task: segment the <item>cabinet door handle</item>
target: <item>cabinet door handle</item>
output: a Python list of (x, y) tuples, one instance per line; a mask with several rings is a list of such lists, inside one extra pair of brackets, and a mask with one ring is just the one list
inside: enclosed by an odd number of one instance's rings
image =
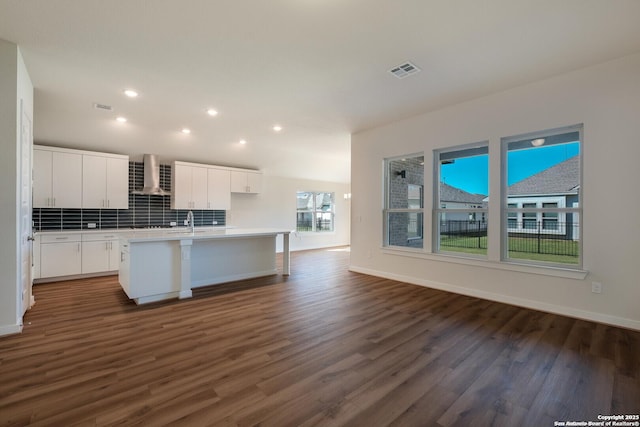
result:
[(81, 251), (81, 245), (79, 242), (77, 245), (77, 252), (80, 253)]
[(57, 237), (54, 239), (59, 240), (66, 240), (69, 238), (67, 237)]
[(53, 205), (55, 208), (56, 203), (56, 199), (54, 196), (53, 201)]

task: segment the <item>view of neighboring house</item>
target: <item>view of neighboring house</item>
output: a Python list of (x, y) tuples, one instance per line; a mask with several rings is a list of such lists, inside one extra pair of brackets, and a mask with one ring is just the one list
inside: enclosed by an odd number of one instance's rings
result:
[(486, 235), (487, 223), (485, 212), (462, 211), (465, 209), (481, 209), (487, 207), (486, 196), (484, 195), (471, 193), (445, 183), (441, 181), (440, 186), (440, 209), (455, 209), (459, 211), (447, 212), (442, 212), (440, 216), (440, 235), (465, 235), (471, 233), (476, 234), (480, 232)]
[[(443, 182), (440, 182), (440, 193), (441, 209), (469, 209), (486, 208), (486, 195), (470, 193), (459, 188), (454, 187)], [(476, 212), (452, 212), (441, 215), (443, 221), (474, 221), (479, 220), (483, 222), (487, 221), (483, 213), (481, 218), (477, 218)]]
[(297, 210), (296, 231), (333, 231), (334, 219), (334, 193), (328, 192), (297, 192)]
[[(573, 207), (577, 207), (579, 196), (580, 168), (579, 157), (577, 155), (540, 172), (513, 184), (508, 187), (508, 207), (520, 209), (557, 209)], [(567, 239), (577, 240), (579, 235), (577, 214), (550, 211), (546, 212), (524, 212), (508, 212), (508, 227), (510, 232), (527, 234), (534, 233), (562, 236)]]

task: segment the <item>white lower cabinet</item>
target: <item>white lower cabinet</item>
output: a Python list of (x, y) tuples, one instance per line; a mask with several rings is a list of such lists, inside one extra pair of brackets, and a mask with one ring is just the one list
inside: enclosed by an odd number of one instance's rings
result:
[(110, 233), (96, 232), (63, 234), (59, 233), (49, 233), (36, 234), (33, 251), (33, 267), (34, 279), (47, 279), (64, 276), (71, 276), (85, 274), (113, 272), (119, 270), (120, 257), (118, 233), (114, 232)]
[(70, 234), (66, 235), (58, 234), (53, 235), (42, 235), (40, 241), (40, 278), (75, 275), (82, 273), (82, 243), (80, 234)]
[(119, 243), (116, 234), (112, 233), (104, 234), (93, 234), (83, 234), (82, 239), (82, 274), (94, 273), (112, 271), (118, 270), (119, 266)]

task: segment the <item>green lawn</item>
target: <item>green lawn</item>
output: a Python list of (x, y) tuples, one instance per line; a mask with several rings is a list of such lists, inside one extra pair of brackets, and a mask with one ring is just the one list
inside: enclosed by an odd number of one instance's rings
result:
[[(579, 260), (579, 256), (561, 255), (557, 255), (546, 253), (537, 253), (537, 241), (534, 239), (525, 239), (517, 237), (509, 237), (509, 244), (510, 248), (523, 248), (517, 251), (515, 250), (510, 250), (508, 256), (513, 259), (519, 259), (568, 264), (577, 264)], [(473, 254), (486, 255), (487, 251), (487, 237), (459, 237), (441, 236), (440, 247), (442, 251)], [(561, 252), (561, 249), (578, 254), (578, 242), (555, 239), (540, 239), (540, 246), (541, 252)], [(527, 245), (522, 244), (524, 240), (528, 240)], [(560, 249), (560, 245), (566, 247)]]

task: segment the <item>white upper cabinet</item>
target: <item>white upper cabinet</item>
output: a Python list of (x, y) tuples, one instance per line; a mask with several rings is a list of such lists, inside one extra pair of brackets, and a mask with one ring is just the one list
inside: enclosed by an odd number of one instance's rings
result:
[(260, 193), (262, 190), (262, 173), (258, 171), (231, 170), (231, 192), (236, 193)]
[(127, 155), (123, 158), (115, 158), (113, 157), (107, 158), (107, 189), (106, 194), (109, 206), (109, 208), (128, 209), (129, 205), (129, 199), (128, 195), (129, 189), (129, 159)]
[(34, 147), (33, 166), (33, 208), (82, 208), (82, 155), (68, 151), (54, 151), (46, 148), (42, 149)]
[(44, 208), (49, 207), (52, 196), (52, 176), (53, 172), (52, 161), (52, 152), (48, 151), (33, 149), (33, 191), (32, 195), (34, 208)]
[(83, 188), (82, 208), (117, 209), (128, 209), (128, 156), (121, 156), (83, 155)]
[(230, 197), (230, 171), (226, 169), (208, 168), (208, 196), (207, 209), (216, 210), (229, 210), (231, 202)]
[(208, 174), (206, 166), (195, 166), (179, 162), (174, 162), (172, 168), (172, 181), (171, 204), (171, 209), (208, 209)]
[(207, 168), (201, 167), (192, 167), (192, 191), (193, 209), (207, 209), (208, 195), (208, 173)]
[(34, 146), (33, 165), (33, 208), (97, 208), (128, 209), (128, 156), (43, 146)]
[(172, 165), (172, 184), (171, 209), (229, 210), (231, 206), (231, 192), (250, 193), (258, 193), (262, 191), (262, 173), (258, 171), (245, 170), (227, 167), (174, 161)]

